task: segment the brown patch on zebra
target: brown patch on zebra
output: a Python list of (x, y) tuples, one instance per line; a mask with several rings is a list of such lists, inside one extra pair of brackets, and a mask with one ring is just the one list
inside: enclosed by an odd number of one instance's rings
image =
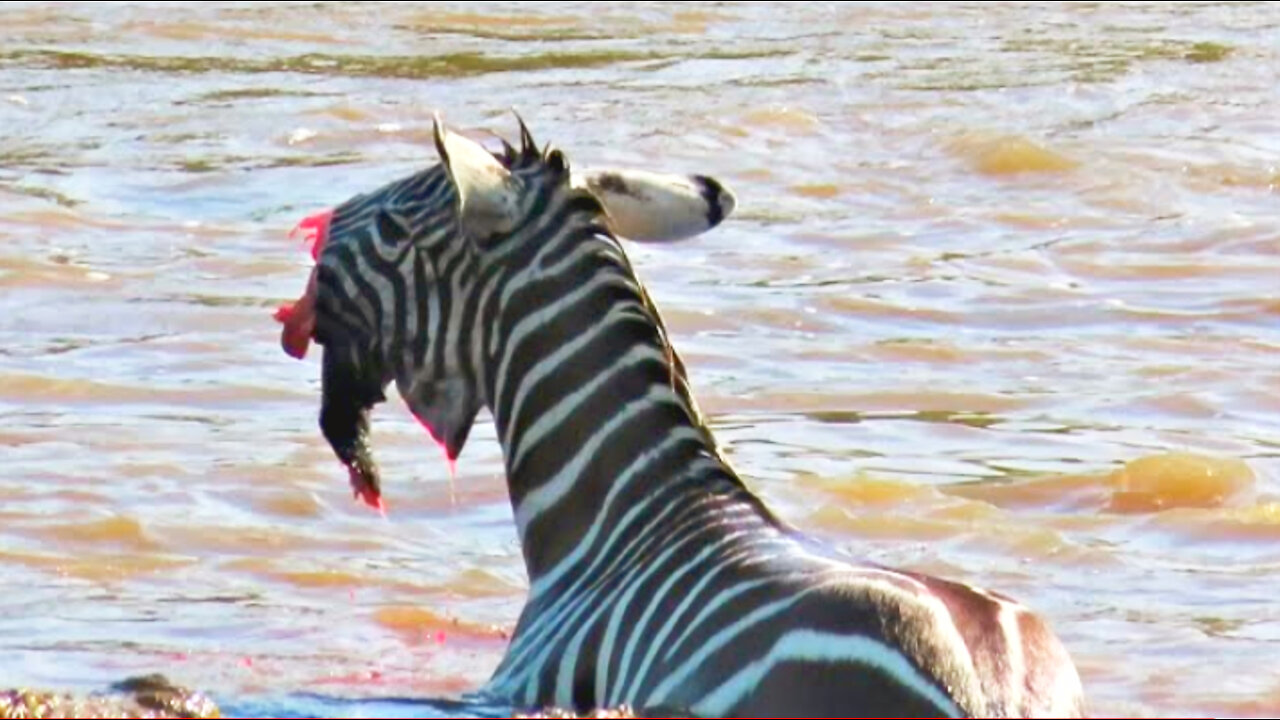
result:
[(988, 707), (976, 710), (979, 715), (1009, 717), (1084, 717), (1084, 710), (1078, 675), (1065, 648), (1044, 619), (1007, 595), (933, 577), (914, 574), (944, 604), (954, 625), (969, 649), (983, 697), (988, 700)]
[(981, 715), (1007, 715), (1016, 711), (1009, 704), (1015, 704), (1019, 694), (1017, 684), (1021, 682), (1022, 671), (1012, 659), (1022, 655), (1009, 635), (1010, 627), (1001, 621), (1002, 614), (1016, 611), (1019, 606), (1012, 600), (996, 594), (980, 591), (968, 585), (928, 576), (913, 574), (945, 607), (952, 623), (968, 648), (981, 691), (980, 696), (988, 699), (994, 706), (983, 709), (973, 708)]
[(1025, 717), (1085, 717), (1085, 707), (1078, 674), (1065, 648), (1042, 617), (1022, 608), (1017, 623), (1023, 649), (1024, 665), (1021, 714)]

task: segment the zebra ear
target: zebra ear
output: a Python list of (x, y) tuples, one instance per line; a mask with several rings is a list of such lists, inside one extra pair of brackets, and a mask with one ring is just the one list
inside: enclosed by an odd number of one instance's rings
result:
[(734, 193), (710, 176), (666, 174), (627, 169), (594, 169), (574, 174), (572, 182), (575, 187), (587, 189), (598, 198), (607, 212), (613, 231), (619, 236), (638, 242), (671, 242), (698, 235), (720, 224), (737, 207)]
[(449, 130), (437, 116), (435, 120), (434, 136), (439, 155), (455, 188), (458, 201), (459, 219), (464, 234), (473, 239), (485, 240), (497, 234), (509, 233), (516, 226), (517, 218), (519, 181), (490, 153), (479, 144)]

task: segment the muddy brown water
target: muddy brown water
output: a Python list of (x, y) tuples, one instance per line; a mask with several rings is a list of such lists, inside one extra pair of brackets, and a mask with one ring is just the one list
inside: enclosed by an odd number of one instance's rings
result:
[(780, 514), (860, 556), (976, 581), (1018, 596), (1048, 616), (1076, 656), (1096, 715), (1273, 716), (1280, 708), (1280, 65), (1280, 8), (1263, 3), (155, 3), (7, 2), (0, 9), (0, 660), (6, 682), (85, 690), (154, 670), (224, 698), (287, 690), (343, 697), (453, 697), (482, 683), (500, 657), (526, 588), (492, 429), (483, 423), (468, 444), (452, 491), (443, 461), (397, 400), (380, 409), (375, 426), (391, 514), (384, 520), (351, 501), (344, 476), (317, 431), (318, 358), (296, 363), (281, 352), (271, 309), (302, 290), (308, 259), (285, 234), (300, 217), (435, 161), (428, 134), (434, 110), (462, 126), (511, 132), (510, 105), (579, 164), (617, 164), (717, 175), (736, 189), (742, 208), (721, 228), (693, 242), (634, 250), (729, 455)]

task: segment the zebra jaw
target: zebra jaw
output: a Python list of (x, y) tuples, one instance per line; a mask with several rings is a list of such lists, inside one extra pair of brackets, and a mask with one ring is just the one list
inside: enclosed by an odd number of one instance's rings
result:
[(414, 416), (444, 453), (452, 476), (456, 471), (456, 461), (467, 439), (482, 405), (481, 401), (468, 383), (457, 378), (445, 378), (427, 382), (415, 382), (409, 387), (400, 386), (401, 395)]

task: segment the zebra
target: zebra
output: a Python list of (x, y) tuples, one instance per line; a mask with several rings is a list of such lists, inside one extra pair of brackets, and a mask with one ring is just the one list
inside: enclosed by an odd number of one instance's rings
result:
[[(311, 338), (320, 339), (317, 316), (331, 324), (341, 315), (316, 313), (321, 271), (354, 281), (366, 275), (392, 282), (386, 289), (404, 288), (414, 292), (414, 298), (430, 299), (434, 295), (418, 290), (428, 277), (439, 276), (430, 252), (400, 257), (399, 261), (427, 265), (383, 273), (345, 272), (360, 262), (371, 238), (366, 230), (391, 210), (415, 228), (406, 244), (418, 247), (424, 228), (450, 227), (456, 196), (443, 165), (438, 164), (388, 184), (371, 193), (357, 195), (335, 208), (306, 217), (290, 234), (303, 233), (315, 263), (301, 300), (280, 306), (274, 316), (282, 325), (281, 346), (288, 355), (300, 359), (306, 356)], [(374, 342), (365, 346), (391, 374), (378, 380), (376, 372), (361, 378), (334, 369), (331, 392), (322, 392), (321, 430), (348, 469), (354, 496), (385, 512), (381, 495), (378, 470), (368, 446), (369, 408), (385, 399), (384, 389), (394, 375), (399, 393), (417, 419), (446, 454), (451, 474), (478, 411), (469, 407), (459, 418), (442, 416), (458, 409), (435, 400), (436, 395), (460, 392), (456, 381), (432, 381), (430, 368), (423, 367), (422, 342), (407, 345), (405, 332), (398, 334), (392, 319), (425, 318), (433, 310), (438, 313), (441, 306), (410, 301), (403, 294), (387, 299), (398, 311), (384, 312), (371, 306), (357, 309), (372, 321), (363, 327), (377, 329), (392, 340), (390, 353)], [(680, 175), (606, 166), (573, 174), (573, 186), (590, 191), (607, 209), (611, 229), (638, 242), (665, 243), (685, 239), (715, 227), (736, 209), (736, 196), (717, 179), (704, 175)], [(368, 338), (359, 319), (348, 316), (350, 326), (337, 332), (347, 334), (341, 349), (326, 353), (321, 367), (339, 364), (338, 354), (356, 350), (352, 338)], [(347, 286), (341, 291), (352, 305), (380, 297), (370, 286)], [(504, 140), (501, 160), (509, 167), (520, 155)], [(373, 367), (357, 353), (348, 359), (353, 366)], [(340, 240), (321, 258), (331, 236)], [(424, 326), (418, 325), (413, 338), (425, 339)], [(455, 317), (449, 327), (460, 327)], [(337, 286), (330, 283), (331, 299)]]
[[(529, 580), (529, 592), (506, 651), (480, 696), (524, 708), (560, 707), (574, 710), (626, 706), (646, 714), (670, 712), (703, 717), (1082, 717), (1086, 711), (1081, 682), (1070, 656), (1045, 619), (1003, 594), (948, 580), (865, 562), (825, 545), (776, 516), (727, 462), (692, 394), (689, 378), (655, 305), (628, 258), (609, 201), (620, 192), (576, 177), (564, 151), (549, 145), (540, 150), (522, 119), (519, 144), (492, 153), (435, 118), (434, 139), (440, 161), (408, 192), (337, 209), (314, 274), (314, 340), (323, 347), (320, 428), (349, 470), (357, 492), (377, 496), (379, 479), (368, 448), (368, 414), (393, 379), (409, 407), (454, 459), (481, 409), (490, 411), (501, 446), (513, 513)], [(674, 196), (732, 204), (732, 192), (705, 177)], [(632, 193), (634, 218), (645, 217), (642, 193)]]

